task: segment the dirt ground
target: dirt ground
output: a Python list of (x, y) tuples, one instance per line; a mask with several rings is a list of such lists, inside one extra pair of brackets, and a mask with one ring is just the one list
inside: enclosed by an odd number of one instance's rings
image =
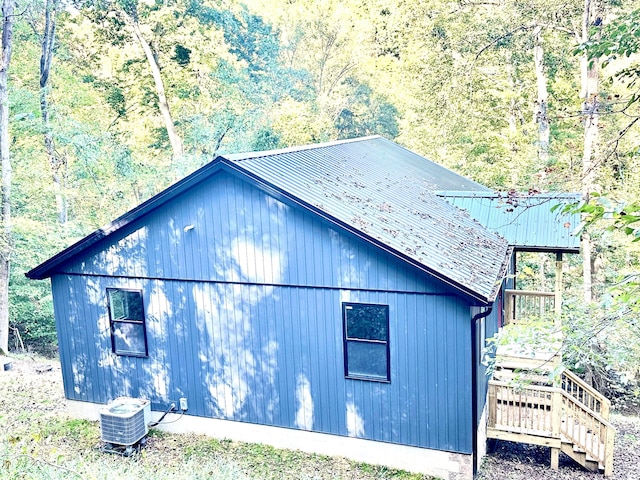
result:
[(611, 421), (616, 428), (616, 434), (614, 446), (614, 472), (612, 477), (605, 477), (601, 474), (587, 471), (561, 452), (559, 471), (554, 471), (549, 468), (550, 460), (550, 452), (548, 448), (502, 441), (498, 441), (493, 452), (486, 457), (477, 480), (492, 480), (496, 479), (515, 480), (604, 480), (608, 478), (616, 480), (640, 480), (640, 418), (617, 415), (612, 415)]
[[(7, 440), (12, 443), (12, 432), (25, 431), (35, 417), (41, 422), (67, 415), (63, 391), (60, 365), (57, 361), (25, 356), (13, 359), (12, 368), (7, 371), (0, 371), (0, 445)], [(566, 480), (570, 479), (585, 480), (604, 479), (603, 475), (588, 472), (561, 453), (559, 471), (553, 471), (549, 468), (550, 454), (547, 448), (517, 444), (508, 442), (497, 442), (494, 451), (487, 456), (478, 475), (479, 480)], [(640, 418), (612, 415), (612, 422), (617, 430), (615, 443), (613, 480), (640, 480)]]

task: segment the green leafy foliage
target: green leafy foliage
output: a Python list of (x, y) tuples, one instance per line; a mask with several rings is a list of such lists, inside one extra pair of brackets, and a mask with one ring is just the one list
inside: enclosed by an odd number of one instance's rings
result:
[(611, 23), (605, 27), (599, 40), (580, 45), (575, 52), (579, 53), (586, 51), (589, 59), (602, 58), (603, 63), (603, 67), (621, 56), (629, 57), (640, 50), (640, 9), (637, 9), (616, 19)]
[[(55, 354), (57, 342), (54, 321), (50, 281), (32, 281), (23, 276), (25, 272), (65, 246), (72, 238), (76, 238), (79, 233), (69, 226), (64, 230), (52, 221), (43, 229), (43, 223), (19, 218), (14, 227), (14, 245), (12, 270), (10, 280), (10, 343), (12, 348), (19, 351), (23, 349), (34, 350), (47, 354)], [(34, 249), (35, 244), (38, 248)]]
[(20, 351), (24, 349), (32, 349), (44, 353), (53, 354), (56, 350), (57, 341), (53, 316), (52, 299), (48, 282), (34, 283), (21, 276), (13, 275), (12, 280), (12, 289), (10, 295), (10, 315), (12, 319), (10, 323), (10, 348)]
[[(580, 229), (598, 226), (605, 222), (604, 228), (609, 231), (619, 231), (630, 237), (634, 243), (640, 240), (640, 202), (634, 201), (630, 202), (616, 201), (596, 193), (591, 193), (589, 201), (583, 201), (577, 204), (567, 205), (561, 209), (565, 212), (571, 212), (583, 214), (583, 219)], [(558, 205), (552, 208), (553, 212), (562, 206)]]
[(603, 237), (605, 232), (609, 238), (616, 235), (623, 238), (617, 242), (627, 250), (626, 258), (616, 260), (616, 266), (609, 274), (599, 302), (592, 305), (585, 305), (580, 302), (570, 302), (564, 307), (565, 315), (564, 321), (566, 342), (564, 359), (594, 386), (611, 399), (615, 408), (636, 413), (640, 410), (640, 331), (640, 273), (637, 268), (638, 259), (631, 256), (633, 250), (631, 246), (624, 246), (623, 240), (628, 239), (632, 245), (640, 239), (640, 205), (636, 202), (622, 202), (594, 193), (588, 201), (566, 206), (563, 210), (578, 212), (584, 216), (580, 227)]
[(640, 363), (640, 324), (638, 320), (638, 287), (636, 283), (633, 295), (636, 299), (629, 304), (628, 299), (614, 291), (604, 296), (603, 301), (598, 304), (587, 306), (579, 302), (571, 302), (565, 306), (563, 320), (565, 341), (563, 353), (563, 361), (584, 378), (599, 391), (612, 401), (613, 408), (619, 411), (636, 414), (640, 411), (640, 385), (638, 367)]

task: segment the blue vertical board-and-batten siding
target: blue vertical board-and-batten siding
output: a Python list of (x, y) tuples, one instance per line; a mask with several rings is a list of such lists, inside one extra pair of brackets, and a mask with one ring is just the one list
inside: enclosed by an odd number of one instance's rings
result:
[[(408, 291), (453, 292), (440, 283), (425, 283), (421, 274), (413, 268), (396, 261), (386, 254), (362, 242), (352, 242), (347, 246), (336, 228), (327, 228), (327, 222), (307, 214), (298, 207), (292, 207), (266, 194), (246, 181), (227, 173), (218, 173), (211, 181), (197, 186), (173, 202), (149, 214), (108, 238), (109, 243), (102, 242), (91, 248), (92, 254), (65, 267), (64, 272), (142, 278), (178, 279), (287, 285), (298, 285)], [(390, 263), (394, 266), (379, 269), (377, 265)], [(364, 248), (368, 255), (359, 254)]]
[[(63, 266), (52, 281), (66, 396), (70, 399), (103, 403), (120, 395), (145, 396), (159, 409), (185, 395), (189, 400), (189, 414), (345, 435), (470, 454), (472, 447), (470, 305), (446, 286), (310, 213), (275, 199), (248, 182), (227, 173), (220, 173), (92, 247), (87, 254)], [(347, 301), (390, 305), (391, 383), (344, 379), (341, 303)], [(149, 358), (114, 356), (111, 351), (106, 291), (108, 287), (142, 289), (145, 307)]]

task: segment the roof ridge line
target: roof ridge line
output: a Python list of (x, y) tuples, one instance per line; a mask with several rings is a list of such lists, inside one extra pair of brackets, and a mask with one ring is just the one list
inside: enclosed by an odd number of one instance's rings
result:
[(539, 197), (558, 198), (569, 198), (581, 195), (579, 192), (554, 191), (530, 193), (526, 191), (493, 190), (486, 191), (456, 190), (434, 190), (433, 192), (436, 196), (441, 197), (479, 198), (495, 198), (502, 197), (507, 198), (511, 196), (518, 198), (535, 198)]
[(222, 157), (230, 161), (236, 162), (268, 156), (297, 152), (316, 149), (323, 148), (351, 143), (366, 141), (378, 138), (385, 138), (380, 135), (372, 135), (364, 137), (359, 137), (348, 139), (336, 140), (320, 143), (276, 149), (253, 152), (248, 152), (224, 155), (219, 155)]

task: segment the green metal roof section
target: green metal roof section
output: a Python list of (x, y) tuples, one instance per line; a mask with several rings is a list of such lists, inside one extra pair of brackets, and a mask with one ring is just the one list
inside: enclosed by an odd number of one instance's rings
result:
[(467, 214), (435, 195), (434, 191), (446, 188), (460, 188), (488, 194), (490, 190), (381, 137), (368, 137), (359, 139), (321, 144), (299, 148), (225, 156), (239, 168), (274, 190), (298, 200), (307, 208), (328, 219), (346, 227), (360, 236), (483, 302), (491, 302), (497, 293), (510, 255), (510, 247), (506, 240), (485, 228)]
[(492, 192), (444, 191), (437, 194), (457, 207), (468, 212), (470, 216), (492, 231), (504, 237), (514, 249), (522, 251), (541, 251), (573, 253), (579, 253), (580, 237), (574, 234), (580, 223), (580, 214), (562, 213), (563, 206), (579, 202), (581, 194), (573, 193), (540, 193)]

